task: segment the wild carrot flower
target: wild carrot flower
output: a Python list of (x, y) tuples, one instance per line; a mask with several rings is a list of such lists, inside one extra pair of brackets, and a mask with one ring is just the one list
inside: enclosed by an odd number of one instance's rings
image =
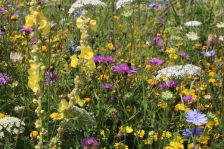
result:
[(0, 83), (1, 85), (5, 85), (9, 82), (9, 78), (10, 78), (8, 74), (4, 73), (0, 73)]
[(82, 139), (81, 142), (81, 148), (84, 149), (98, 149), (99, 144), (95, 138), (93, 137), (88, 137), (90, 138)]
[(127, 65), (129, 64), (123, 63), (118, 66), (114, 66), (112, 67), (113, 71), (118, 72), (125, 74), (137, 73), (135, 72), (137, 72), (137, 68)]
[(190, 123), (192, 123), (198, 126), (204, 124), (206, 124), (208, 119), (205, 114), (201, 113), (203, 112), (197, 111), (195, 108), (194, 110), (190, 110), (190, 111), (186, 113), (186, 121)]

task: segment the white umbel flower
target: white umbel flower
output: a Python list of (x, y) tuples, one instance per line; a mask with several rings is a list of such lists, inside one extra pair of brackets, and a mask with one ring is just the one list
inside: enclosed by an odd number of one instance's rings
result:
[(202, 23), (198, 21), (189, 21), (187, 22), (183, 25), (190, 27), (194, 27), (202, 25)]
[(116, 9), (118, 9), (129, 3), (133, 2), (133, 0), (118, 0), (116, 4)]
[(216, 26), (218, 28), (224, 28), (224, 22), (219, 22), (221, 23), (217, 23)]
[(186, 34), (187, 38), (193, 41), (196, 40), (198, 40), (200, 37), (196, 34), (198, 33), (192, 32), (190, 32)]
[(19, 119), (15, 117), (3, 117), (5, 118), (1, 118), (0, 121), (0, 138), (6, 137), (5, 136), (5, 134), (10, 133), (8, 134), (14, 135), (18, 135), (19, 133), (23, 133), (25, 125), (25, 123)]
[(219, 36), (219, 40), (222, 41), (224, 41), (224, 34), (223, 36)]
[(193, 76), (201, 74), (203, 72), (201, 68), (197, 66), (190, 64), (186, 64), (188, 65), (178, 65), (165, 68), (158, 71), (158, 76), (157, 74), (156, 78), (159, 79), (164, 76), (170, 79), (175, 78), (179, 78), (189, 76)]
[(77, 0), (76, 2), (72, 4), (70, 8), (68, 13), (70, 14), (79, 9), (87, 5), (100, 6), (104, 6), (102, 7), (106, 6), (106, 3), (103, 2), (99, 0)]
[(13, 62), (22, 61), (23, 57), (22, 53), (16, 52), (11, 52), (10, 55), (10, 60)]

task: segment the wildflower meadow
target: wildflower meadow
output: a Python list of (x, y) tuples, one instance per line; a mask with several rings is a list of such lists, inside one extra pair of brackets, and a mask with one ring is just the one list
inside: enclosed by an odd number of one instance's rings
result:
[(0, 0), (0, 149), (224, 149), (224, 0)]

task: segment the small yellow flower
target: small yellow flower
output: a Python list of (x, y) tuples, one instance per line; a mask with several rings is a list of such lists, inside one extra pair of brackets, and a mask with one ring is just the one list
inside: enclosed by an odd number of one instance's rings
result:
[(47, 52), (48, 50), (49, 49), (45, 46), (42, 46), (42, 52)]
[(184, 111), (185, 109), (183, 104), (181, 103), (177, 104), (175, 107), (175, 111)]
[(76, 55), (74, 53), (74, 55), (70, 57), (71, 61), (70, 67), (71, 66), (72, 68), (76, 68), (78, 65), (78, 59)]
[(82, 27), (83, 23), (83, 18), (80, 16), (81, 17), (77, 18), (76, 23), (78, 29), (80, 29)]
[(93, 54), (92, 49), (90, 46), (85, 46), (87, 47), (83, 47), (79, 48), (81, 49), (80, 59), (81, 58), (89, 60), (93, 58)]
[(62, 99), (60, 103), (59, 112), (63, 112), (67, 109), (68, 105), (68, 102), (64, 99)]
[(132, 133), (133, 131), (132, 127), (128, 126), (126, 126), (125, 131), (126, 129), (126, 133)]
[(55, 122), (55, 120), (59, 120), (63, 118), (62, 115), (62, 114), (54, 112), (54, 114), (53, 112), (50, 116)]
[(97, 30), (97, 25), (96, 20), (90, 20), (89, 25), (92, 30), (96, 32)]
[(6, 115), (4, 113), (0, 113), (0, 119), (6, 117)]
[(106, 47), (110, 50), (113, 50), (113, 46), (114, 48), (113, 43), (109, 42), (111, 43), (108, 43)]
[(201, 135), (197, 138), (198, 139), (196, 140), (202, 144), (208, 144), (209, 136), (208, 136), (204, 134), (202, 135)]
[(143, 138), (145, 134), (145, 131), (143, 130), (139, 130), (138, 129), (137, 134), (140, 138)]
[(31, 139), (32, 138), (36, 138), (38, 135), (39, 134), (38, 131), (32, 131), (30, 134)]

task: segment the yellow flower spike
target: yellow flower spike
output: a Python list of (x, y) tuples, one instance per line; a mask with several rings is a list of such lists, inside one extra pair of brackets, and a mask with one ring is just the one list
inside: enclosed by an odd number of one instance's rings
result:
[(30, 14), (26, 16), (25, 19), (25, 23), (26, 21), (25, 26), (26, 28), (31, 27), (32, 27), (37, 24), (36, 21), (36, 16), (32, 14)]
[(37, 20), (38, 22), (39, 28), (42, 32), (44, 34), (49, 34), (50, 32), (50, 25), (46, 18), (42, 12), (39, 12), (37, 16)]
[(59, 112), (63, 112), (62, 113), (66, 110), (68, 106), (68, 102), (64, 99), (62, 99), (60, 103), (59, 110)]
[(92, 59), (94, 54), (93, 53), (92, 48), (89, 46), (85, 46), (80, 48), (81, 50), (80, 58), (87, 59), (88, 60)]
[(97, 25), (96, 20), (90, 20), (89, 25), (92, 30), (96, 32), (97, 30)]
[(125, 131), (126, 129), (126, 133), (128, 133), (128, 134), (133, 132), (133, 131), (132, 127), (128, 126), (126, 126)]
[(74, 53), (74, 55), (70, 57), (71, 61), (70, 67), (71, 66), (72, 68), (76, 68), (78, 65), (78, 59), (76, 55)]

